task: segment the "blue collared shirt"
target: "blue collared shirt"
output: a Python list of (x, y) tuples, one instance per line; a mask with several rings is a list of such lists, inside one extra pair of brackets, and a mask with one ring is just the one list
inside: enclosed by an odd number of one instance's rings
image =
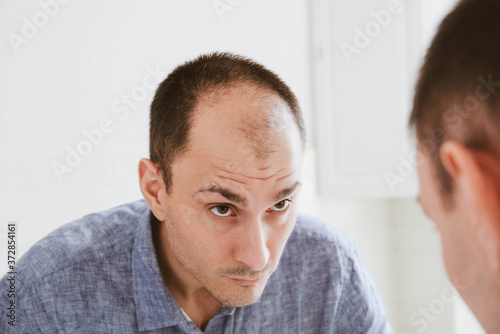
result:
[[(19, 260), (16, 269), (15, 326), (9, 325), (7, 292), (9, 288), (8, 275), (0, 282), (0, 296), (1, 312), (0, 333), (93, 333), (115, 333), (119, 334), (138, 333), (202, 333), (199, 329), (188, 319), (163, 283), (151, 235), (150, 210), (144, 201), (139, 201), (89, 215), (61, 227), (38, 242)], [(342, 233), (311, 217), (299, 215), (293, 231), (285, 247), (279, 266), (269, 279), (262, 295), (256, 303), (243, 307), (222, 307), (205, 329), (205, 333), (273, 333), (341, 333), (345, 334), (392, 333), (374, 283), (361, 261), (351, 241)]]

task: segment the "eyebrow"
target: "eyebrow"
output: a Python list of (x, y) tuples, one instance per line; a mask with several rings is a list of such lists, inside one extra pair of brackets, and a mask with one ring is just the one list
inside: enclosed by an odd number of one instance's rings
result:
[(239, 194), (235, 193), (228, 189), (223, 187), (215, 183), (213, 183), (205, 187), (200, 188), (197, 192), (196, 194), (206, 192), (217, 193), (219, 194), (228, 200), (235, 203), (240, 204), (245, 207), (248, 205), (248, 200), (243, 196)]
[(275, 196), (274, 201), (277, 202), (290, 195), (298, 188), (302, 187), (302, 183), (298, 181), (297, 181), (289, 187), (286, 188), (282, 190)]
[[(225, 198), (230, 201), (241, 205), (245, 208), (248, 204), (248, 200), (245, 197), (219, 185), (215, 183), (209, 185), (201, 188), (197, 191), (195, 195), (199, 193), (203, 193), (207, 192), (219, 194)], [(293, 193), (296, 189), (302, 185), (298, 180), (292, 185), (279, 191), (274, 198), (274, 201), (277, 202), (288, 196)]]

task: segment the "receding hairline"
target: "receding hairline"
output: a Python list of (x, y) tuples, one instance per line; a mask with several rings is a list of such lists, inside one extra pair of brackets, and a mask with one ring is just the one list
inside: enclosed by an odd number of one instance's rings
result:
[[(249, 93), (256, 104), (261, 104), (267, 110), (257, 114), (249, 114), (247, 118), (241, 118), (239, 123), (235, 125), (234, 130), (242, 134), (242, 135), (252, 147), (255, 157), (260, 160), (264, 160), (268, 158), (270, 154), (276, 152), (272, 146), (272, 138), (274, 134), (278, 133), (284, 129), (285, 118), (288, 118), (301, 143), (301, 149), (304, 150), (305, 140), (299, 126), (294, 118), (294, 114), (291, 107), (287, 102), (279, 93), (272, 89), (251, 81), (245, 80), (239, 80), (229, 85), (222, 85), (208, 90), (201, 93), (193, 109), (192, 119), (192, 123), (188, 133), (188, 139), (186, 149), (188, 151), (193, 128), (196, 126), (196, 121), (205, 110), (202, 106), (206, 104), (210, 107), (218, 103), (224, 103), (223, 99), (228, 93), (237, 90), (244, 90), (244, 94)], [(267, 111), (276, 106), (272, 112)]]

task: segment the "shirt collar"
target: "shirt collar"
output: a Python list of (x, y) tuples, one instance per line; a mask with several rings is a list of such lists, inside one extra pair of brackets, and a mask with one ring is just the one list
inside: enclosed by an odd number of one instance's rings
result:
[(152, 212), (148, 209), (141, 217), (137, 228), (135, 232), (132, 254), (132, 271), (138, 330), (143, 331), (152, 330), (171, 326), (180, 325), (180, 320), (176, 311), (176, 303), (169, 291), (164, 286), (152, 240), (150, 216)]

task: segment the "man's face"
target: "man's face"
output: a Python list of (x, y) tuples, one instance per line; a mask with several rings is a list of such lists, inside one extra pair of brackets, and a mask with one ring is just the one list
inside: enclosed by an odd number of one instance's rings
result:
[(300, 186), (300, 169), (302, 158), (302, 147), (299, 132), (289, 109), (285, 102), (277, 95), (249, 85), (242, 84), (232, 88), (220, 90), (202, 97), (195, 110), (194, 121), (190, 131), (188, 149), (172, 166), (173, 185), (170, 195), (164, 194), (161, 199), (166, 218), (163, 244), (170, 264), (191, 288), (208, 291), (221, 304), (229, 306), (243, 306), (255, 302), (260, 296), (270, 275), (276, 268), (287, 240), (293, 228), (297, 213), (296, 199)]

